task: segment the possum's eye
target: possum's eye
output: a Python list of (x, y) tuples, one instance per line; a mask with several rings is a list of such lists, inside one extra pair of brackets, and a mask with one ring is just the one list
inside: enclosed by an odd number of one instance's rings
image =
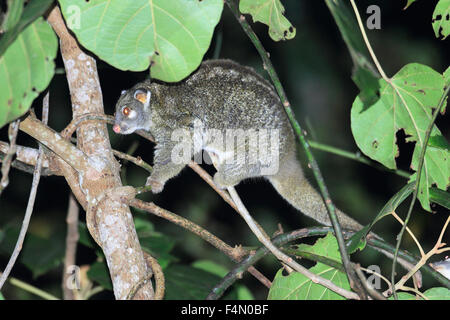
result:
[(128, 116), (130, 115), (131, 111), (132, 110), (128, 107), (124, 107), (122, 110), (123, 115)]
[(130, 119), (132, 119), (136, 118), (137, 114), (137, 112), (131, 108), (127, 106), (124, 106), (122, 109), (122, 114), (126, 117)]

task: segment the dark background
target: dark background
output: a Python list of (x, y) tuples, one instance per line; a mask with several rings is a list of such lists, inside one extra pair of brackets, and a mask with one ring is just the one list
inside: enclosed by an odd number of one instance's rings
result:
[[(358, 151), (350, 130), (350, 109), (358, 90), (351, 79), (352, 61), (332, 17), (324, 1), (284, 0), (287, 17), (298, 30), (294, 40), (276, 43), (268, 37), (267, 27), (259, 23), (251, 24), (268, 51), (298, 119), (310, 138), (323, 143), (350, 151)], [(376, 4), (381, 7), (381, 30), (367, 31), (374, 50), (387, 75), (392, 76), (403, 66), (412, 62), (425, 64), (442, 73), (448, 66), (448, 45), (435, 37), (430, 23), (436, 1), (420, 0), (404, 11), (406, 1), (358, 1), (358, 7), (364, 20), (367, 5)], [(403, 177), (343, 158), (319, 151), (313, 151), (336, 206), (364, 224), (370, 222), (387, 201), (407, 182)], [(161, 195), (146, 194), (143, 198), (185, 217), (201, 225), (231, 245), (257, 246), (258, 242), (241, 218), (209, 187), (187, 167), (178, 177), (167, 183)], [(276, 192), (269, 183), (262, 180), (251, 180), (241, 184), (236, 188), (253, 217), (271, 234), (281, 225), (285, 231), (316, 224), (291, 208)], [(42, 177), (30, 226), (30, 232), (63, 243), (66, 229), (65, 222), (69, 189), (62, 177)], [(232, 59), (242, 64), (252, 66), (266, 77), (260, 58), (238, 23), (225, 5), (221, 23), (217, 26), (211, 47), (204, 58), (211, 59), (215, 50), (220, 50), (220, 58)], [(229, 268), (233, 265), (227, 257), (201, 239), (157, 217), (148, 217), (158, 230), (176, 239), (174, 253), (185, 264), (201, 259), (212, 260)], [(0, 229), (12, 224), (21, 225), (31, 184), (31, 175), (11, 169), (10, 184), (0, 198)], [(113, 114), (116, 101), (121, 92), (147, 76), (145, 72), (137, 73), (119, 71), (98, 60), (99, 71), (106, 114)], [(435, 212), (427, 213), (416, 203), (410, 227), (426, 250), (431, 249), (449, 212), (435, 206)], [(55, 76), (50, 86), (50, 127), (61, 131), (71, 119), (71, 106), (65, 76), (60, 74)], [(12, 275), (60, 296), (61, 267), (36, 279), (19, 262), (13, 270)], [(135, 153), (151, 164), (153, 146), (135, 135), (119, 136), (110, 131), (113, 148), (126, 152), (134, 141), (139, 141), (139, 146)], [(390, 261), (366, 249), (364, 253), (356, 256), (364, 265), (379, 264), (384, 275), (390, 275)], [(392, 244), (401, 226), (388, 216), (374, 229)], [(127, 163), (127, 185), (143, 186), (147, 175), (145, 171)], [(404, 135), (399, 133), (400, 149), (399, 168), (408, 170), (414, 144), (404, 144)], [(268, 292), (251, 276), (246, 275), (242, 281), (250, 287), (256, 298), (265, 298)], [(257, 266), (271, 280), (277, 269), (273, 259), (267, 257)], [(77, 260), (79, 265), (91, 263), (96, 255), (80, 245)], [(449, 135), (448, 116), (440, 116), (437, 123), (448, 140)], [(9, 298), (36, 298), (5, 286)], [(18, 144), (37, 146), (24, 133), (19, 133)], [(404, 247), (418, 253), (409, 236), (405, 236)], [(6, 265), (9, 255), (3, 254), (0, 258), (1, 269)], [(409, 199), (401, 207), (398, 213), (404, 216), (409, 204)], [(33, 105), (39, 115), (42, 94)], [(7, 126), (0, 130), (0, 139), (6, 141)], [(58, 56), (57, 67), (63, 68), (62, 60)], [(425, 278), (425, 285), (437, 285)], [(313, 181), (311, 170), (306, 170), (308, 177)], [(223, 37), (222, 45), (218, 47), (218, 37)], [(84, 212), (79, 217), (84, 220)]]

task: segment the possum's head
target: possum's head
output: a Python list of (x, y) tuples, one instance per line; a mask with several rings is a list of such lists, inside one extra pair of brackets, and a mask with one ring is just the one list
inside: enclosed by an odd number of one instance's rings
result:
[(151, 115), (150, 105), (151, 97), (151, 93), (148, 87), (136, 85), (136, 86), (128, 90), (123, 91), (116, 105), (115, 118), (113, 129), (115, 133), (124, 134), (130, 134), (137, 130), (142, 129), (148, 131), (150, 127)]

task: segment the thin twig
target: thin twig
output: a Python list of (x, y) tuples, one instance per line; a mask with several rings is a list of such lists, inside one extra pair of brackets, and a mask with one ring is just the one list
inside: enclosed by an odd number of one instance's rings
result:
[(8, 281), (10, 284), (22, 289), (33, 294), (46, 300), (60, 300), (60, 299), (51, 294), (44, 291), (40, 289), (22, 281), (13, 277), (9, 277)]
[(241, 215), (260, 242), (270, 250), (279, 260), (298, 272), (304, 275), (313, 281), (348, 299), (359, 299), (358, 295), (350, 291), (344, 289), (336, 285), (331, 281), (320, 276), (312, 272), (308, 269), (299, 264), (289, 256), (280, 251), (261, 231), (260, 227), (256, 224), (246, 208), (243, 204), (235, 190), (234, 187), (228, 187), (227, 189), (238, 208)]
[(355, 3), (354, 0), (350, 0), (352, 6), (355, 13), (360, 30), (367, 48), (375, 64), (378, 71), (382, 77), (386, 82), (390, 83), (390, 79), (387, 77), (378, 60), (372, 48), (365, 31), (364, 28), (362, 20), (359, 14), (359, 12)]
[(242, 257), (246, 252), (241, 250), (236, 250), (236, 248), (233, 248), (211, 233), (198, 225), (183, 217), (177, 215), (158, 206), (152, 202), (147, 202), (137, 199), (133, 199), (129, 201), (130, 205), (134, 207), (151, 213), (159, 217), (163, 218), (192, 232), (211, 244), (218, 249), (223, 252), (227, 255), (236, 259)]
[(367, 268), (366, 268), (359, 266), (359, 270), (360, 269), (365, 272), (376, 276), (378, 277), (385, 282), (389, 289), (390, 288), (392, 287), (392, 286), (390, 282), (386, 277), (379, 273), (374, 271), (374, 270)]
[[(380, 239), (373, 238), (368, 239), (369, 246), (375, 248), (377, 251), (385, 253), (386, 252), (391, 254), (387, 256), (393, 259), (394, 253), (396, 251), (395, 247)], [(432, 277), (441, 284), (446, 287), (450, 289), (450, 280), (428, 265), (424, 264), (419, 270), (427, 274)], [(408, 266), (408, 270), (414, 269), (414, 266), (418, 264), (421, 258), (414, 255), (403, 250), (398, 250), (398, 254), (401, 258), (407, 262), (409, 262), (412, 266), (410, 269)]]
[(158, 262), (156, 258), (152, 257), (149, 253), (145, 257), (147, 261), (147, 264), (150, 265), (154, 275), (155, 279), (155, 294), (154, 299), (157, 300), (163, 300), (165, 292), (165, 279), (163, 271), (161, 266)]
[[(413, 240), (418, 248), (421, 256), (425, 255), (424, 251), (422, 247), (417, 239), (409, 227), (406, 227), (406, 230)], [(394, 211), (390, 214), (393, 215), (396, 220), (402, 225), (404, 225), (404, 222)]]
[[(128, 161), (134, 161), (127, 158), (129, 157), (133, 158), (137, 161), (140, 161), (139, 160), (143, 162), (141, 158), (140, 157), (134, 158), (133, 155), (139, 145), (139, 141), (135, 140), (136, 141), (133, 141), (131, 145), (130, 145), (125, 153), (122, 153), (124, 157), (122, 162), (121, 165), (120, 177), (123, 185), (128, 185), (127, 180), (127, 165)], [(148, 169), (145, 169), (150, 173), (152, 172), (152, 168), (150, 165)]]
[(263, 61), (264, 67), (268, 73), (273, 83), (283, 105), (290, 122), (304, 150), (309, 162), (309, 166), (313, 171), (314, 176), (317, 182), (326, 207), (330, 218), (331, 223), (335, 231), (335, 235), (337, 240), (344, 267), (351, 286), (363, 298), (365, 298), (364, 290), (359, 282), (359, 278), (355, 274), (348, 255), (343, 237), (342, 232), (336, 213), (336, 209), (332, 201), (322, 175), (301, 127), (297, 121), (293, 112), (282, 85), (267, 53), (259, 39), (250, 26), (243, 15), (240, 14), (236, 0), (225, 0), (228, 6), (257, 50)]
[(9, 182), (9, 172), (13, 158), (16, 152), (16, 140), (19, 128), (19, 124), (20, 120), (16, 120), (9, 125), (8, 133), (10, 144), (7, 152), (2, 162), (1, 172), (2, 176), (0, 182), (0, 196), (4, 189), (8, 186)]
[(411, 174), (406, 171), (398, 169), (394, 170), (387, 169), (387, 168), (380, 164), (371, 160), (364, 156), (359, 152), (351, 152), (317, 142), (316, 141), (308, 140), (308, 142), (312, 148), (340, 156), (345, 158), (354, 160), (364, 164), (368, 165), (377, 169), (397, 174), (397, 175), (405, 178), (409, 178)]
[(406, 282), (417, 270), (421, 268), (421, 266), (425, 264), (432, 255), (441, 253), (450, 250), (450, 247), (444, 248), (441, 249), (442, 245), (445, 245), (445, 243), (442, 243), (442, 239), (445, 232), (450, 221), (450, 216), (449, 216), (446, 221), (443, 227), (436, 243), (432, 249), (426, 254), (422, 256), (420, 260), (413, 269), (409, 271), (407, 275), (403, 276), (394, 287), (394, 292), (398, 289), (402, 287)]
[[(233, 248), (211, 233), (200, 226), (192, 222), (187, 219), (177, 215), (156, 205), (153, 203), (148, 203), (138, 199), (133, 199), (129, 201), (129, 205), (148, 212), (169, 221), (184, 228), (197, 235), (221, 251), (229, 257), (235, 262), (240, 262), (246, 253), (246, 251), (239, 246)], [(270, 281), (252, 266), (250, 266), (248, 271), (263, 284), (270, 287)]]
[[(211, 291), (206, 300), (218, 300), (223, 294), (234, 282), (242, 277), (242, 273), (270, 253), (269, 248), (262, 246), (244, 259), (231, 270)], [(289, 242), (297, 240), (301, 238), (312, 236), (319, 236), (324, 235), (333, 230), (329, 227), (314, 227), (312, 228), (305, 228), (278, 235), (272, 239), (272, 242), (275, 246), (280, 247)]]
[(147, 163), (140, 158), (141, 157), (136, 157), (132, 156), (129, 154), (118, 151), (113, 149), (113, 153), (115, 156), (124, 160), (129, 161), (142, 168), (148, 172), (151, 173), (152, 171), (152, 166)]
[(360, 278), (361, 282), (365, 289), (372, 298), (376, 300), (386, 300), (386, 299), (383, 295), (373, 288), (367, 283), (367, 280), (364, 275), (361, 269), (360, 265), (356, 265), (355, 270), (358, 277)]
[(63, 279), (62, 284), (63, 294), (64, 300), (73, 300), (74, 298), (73, 288), (71, 288), (68, 282), (72, 275), (68, 272), (75, 263), (76, 259), (77, 243), (79, 239), (78, 225), (79, 209), (77, 202), (72, 193), (70, 193), (69, 198), (69, 202), (66, 220), (67, 227), (66, 244), (65, 256), (64, 260)]
[[(32, 186), (30, 192), (27, 206), (24, 218), (15, 247), (5, 269), (0, 278), (0, 291), (8, 277), (15, 263), (22, 248), (24, 240), (26, 235), (33, 210), (35, 200), (41, 174), (42, 162), (44, 155), (43, 149), (41, 145), (39, 147), (39, 154), (34, 174), (33, 173)], [(48, 119), (49, 94), (48, 91), (44, 98), (43, 103), (43, 117), (46, 116), (43, 120), (46, 124)]]

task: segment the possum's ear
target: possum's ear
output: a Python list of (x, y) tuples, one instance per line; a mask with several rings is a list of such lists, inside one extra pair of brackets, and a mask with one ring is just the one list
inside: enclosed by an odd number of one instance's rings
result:
[(144, 105), (144, 110), (147, 110), (149, 106), (150, 103), (151, 93), (149, 90), (143, 89), (137, 89), (134, 94), (134, 98), (140, 102)]

